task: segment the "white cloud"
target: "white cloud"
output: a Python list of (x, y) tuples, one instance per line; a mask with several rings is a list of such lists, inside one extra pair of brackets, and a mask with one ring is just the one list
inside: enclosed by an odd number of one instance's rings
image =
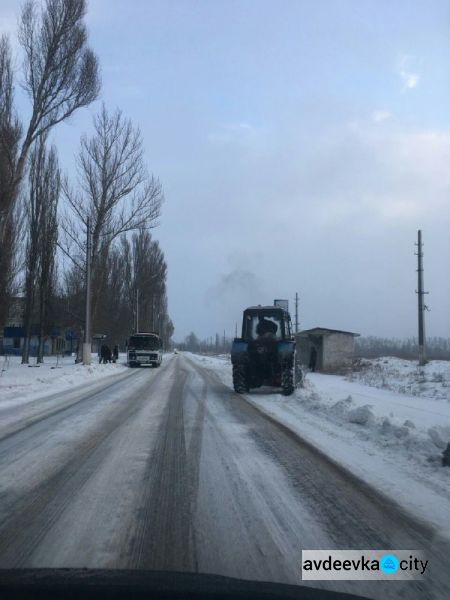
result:
[(413, 72), (410, 72), (403, 70), (400, 72), (402, 79), (406, 88), (411, 89), (415, 88), (418, 84), (420, 78), (418, 74)]
[(373, 121), (377, 123), (385, 121), (391, 118), (392, 117), (392, 113), (386, 110), (374, 110), (371, 116)]
[(408, 55), (404, 55), (400, 58), (399, 65), (399, 72), (403, 85), (403, 90), (410, 90), (415, 88), (419, 85), (420, 77), (417, 67), (418, 67), (418, 62), (416, 58), (412, 56)]
[(243, 122), (231, 123), (221, 124), (216, 130), (209, 133), (208, 138), (209, 141), (215, 143), (231, 143), (244, 141), (248, 134), (252, 132), (253, 128), (249, 123)]

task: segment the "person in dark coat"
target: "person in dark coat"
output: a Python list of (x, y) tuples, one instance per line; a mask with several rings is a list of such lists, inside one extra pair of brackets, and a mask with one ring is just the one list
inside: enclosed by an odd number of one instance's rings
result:
[(105, 344), (102, 344), (100, 351), (100, 361), (99, 359), (100, 364), (106, 364), (107, 360), (107, 348)]
[(117, 343), (114, 347), (113, 352), (113, 362), (116, 363), (117, 359), (118, 361), (119, 351)]
[(112, 353), (110, 348), (107, 344), (105, 347), (106, 348), (105, 353), (105, 358), (106, 358), (105, 362), (111, 363), (112, 359)]
[(278, 328), (277, 324), (270, 320), (262, 316), (259, 316), (259, 321), (256, 328), (256, 332), (258, 336), (275, 335), (277, 332)]
[(310, 356), (309, 367), (312, 372), (315, 372), (317, 359), (317, 351), (315, 347), (313, 346), (311, 349)]

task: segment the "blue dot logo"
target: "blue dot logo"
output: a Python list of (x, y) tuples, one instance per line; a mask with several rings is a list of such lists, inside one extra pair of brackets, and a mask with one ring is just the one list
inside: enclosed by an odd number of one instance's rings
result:
[(380, 565), (381, 569), (384, 573), (388, 573), (390, 574), (396, 572), (399, 566), (399, 560), (393, 555), (389, 554), (382, 557), (380, 561)]

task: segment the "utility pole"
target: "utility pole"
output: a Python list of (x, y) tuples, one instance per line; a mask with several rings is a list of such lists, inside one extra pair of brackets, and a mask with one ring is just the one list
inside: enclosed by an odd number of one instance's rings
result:
[(136, 288), (136, 333), (139, 333), (139, 288)]
[(152, 294), (152, 332), (155, 332), (155, 294)]
[(160, 307), (160, 296), (158, 293), (157, 298), (157, 311), (156, 315), (157, 319), (157, 332), (159, 336), (160, 334), (160, 312), (161, 314)]
[(298, 294), (296, 291), (295, 300), (295, 333), (298, 333), (299, 328), (298, 315)]
[(86, 288), (85, 311), (85, 339), (83, 345), (83, 365), (91, 365), (91, 258), (92, 250), (90, 224), (90, 216), (87, 219), (87, 231), (86, 254)]
[(423, 272), (423, 263), (422, 240), (422, 234), (421, 230), (418, 230), (418, 240), (416, 244), (417, 247), (418, 265), (417, 271), (418, 275), (418, 290), (415, 291), (418, 295), (418, 334), (419, 356), (419, 365), (426, 365), (426, 349), (425, 330), (424, 313), (427, 308), (424, 302), (424, 295), (428, 293), (424, 291)]

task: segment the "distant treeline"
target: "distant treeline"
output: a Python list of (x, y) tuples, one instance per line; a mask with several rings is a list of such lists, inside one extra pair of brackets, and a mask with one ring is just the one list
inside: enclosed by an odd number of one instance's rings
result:
[(180, 350), (203, 354), (225, 354), (231, 352), (232, 339), (224, 335), (222, 336), (217, 333), (215, 335), (205, 339), (200, 339), (193, 331), (181, 342), (175, 343), (175, 346)]
[[(393, 356), (406, 359), (416, 359), (418, 356), (418, 338), (399, 339), (395, 338), (384, 338), (372, 336), (356, 338), (355, 347), (355, 356), (363, 358), (375, 358), (383, 356)], [(450, 338), (436, 337), (429, 337), (426, 341), (426, 355), (428, 359), (439, 360), (450, 360)]]

